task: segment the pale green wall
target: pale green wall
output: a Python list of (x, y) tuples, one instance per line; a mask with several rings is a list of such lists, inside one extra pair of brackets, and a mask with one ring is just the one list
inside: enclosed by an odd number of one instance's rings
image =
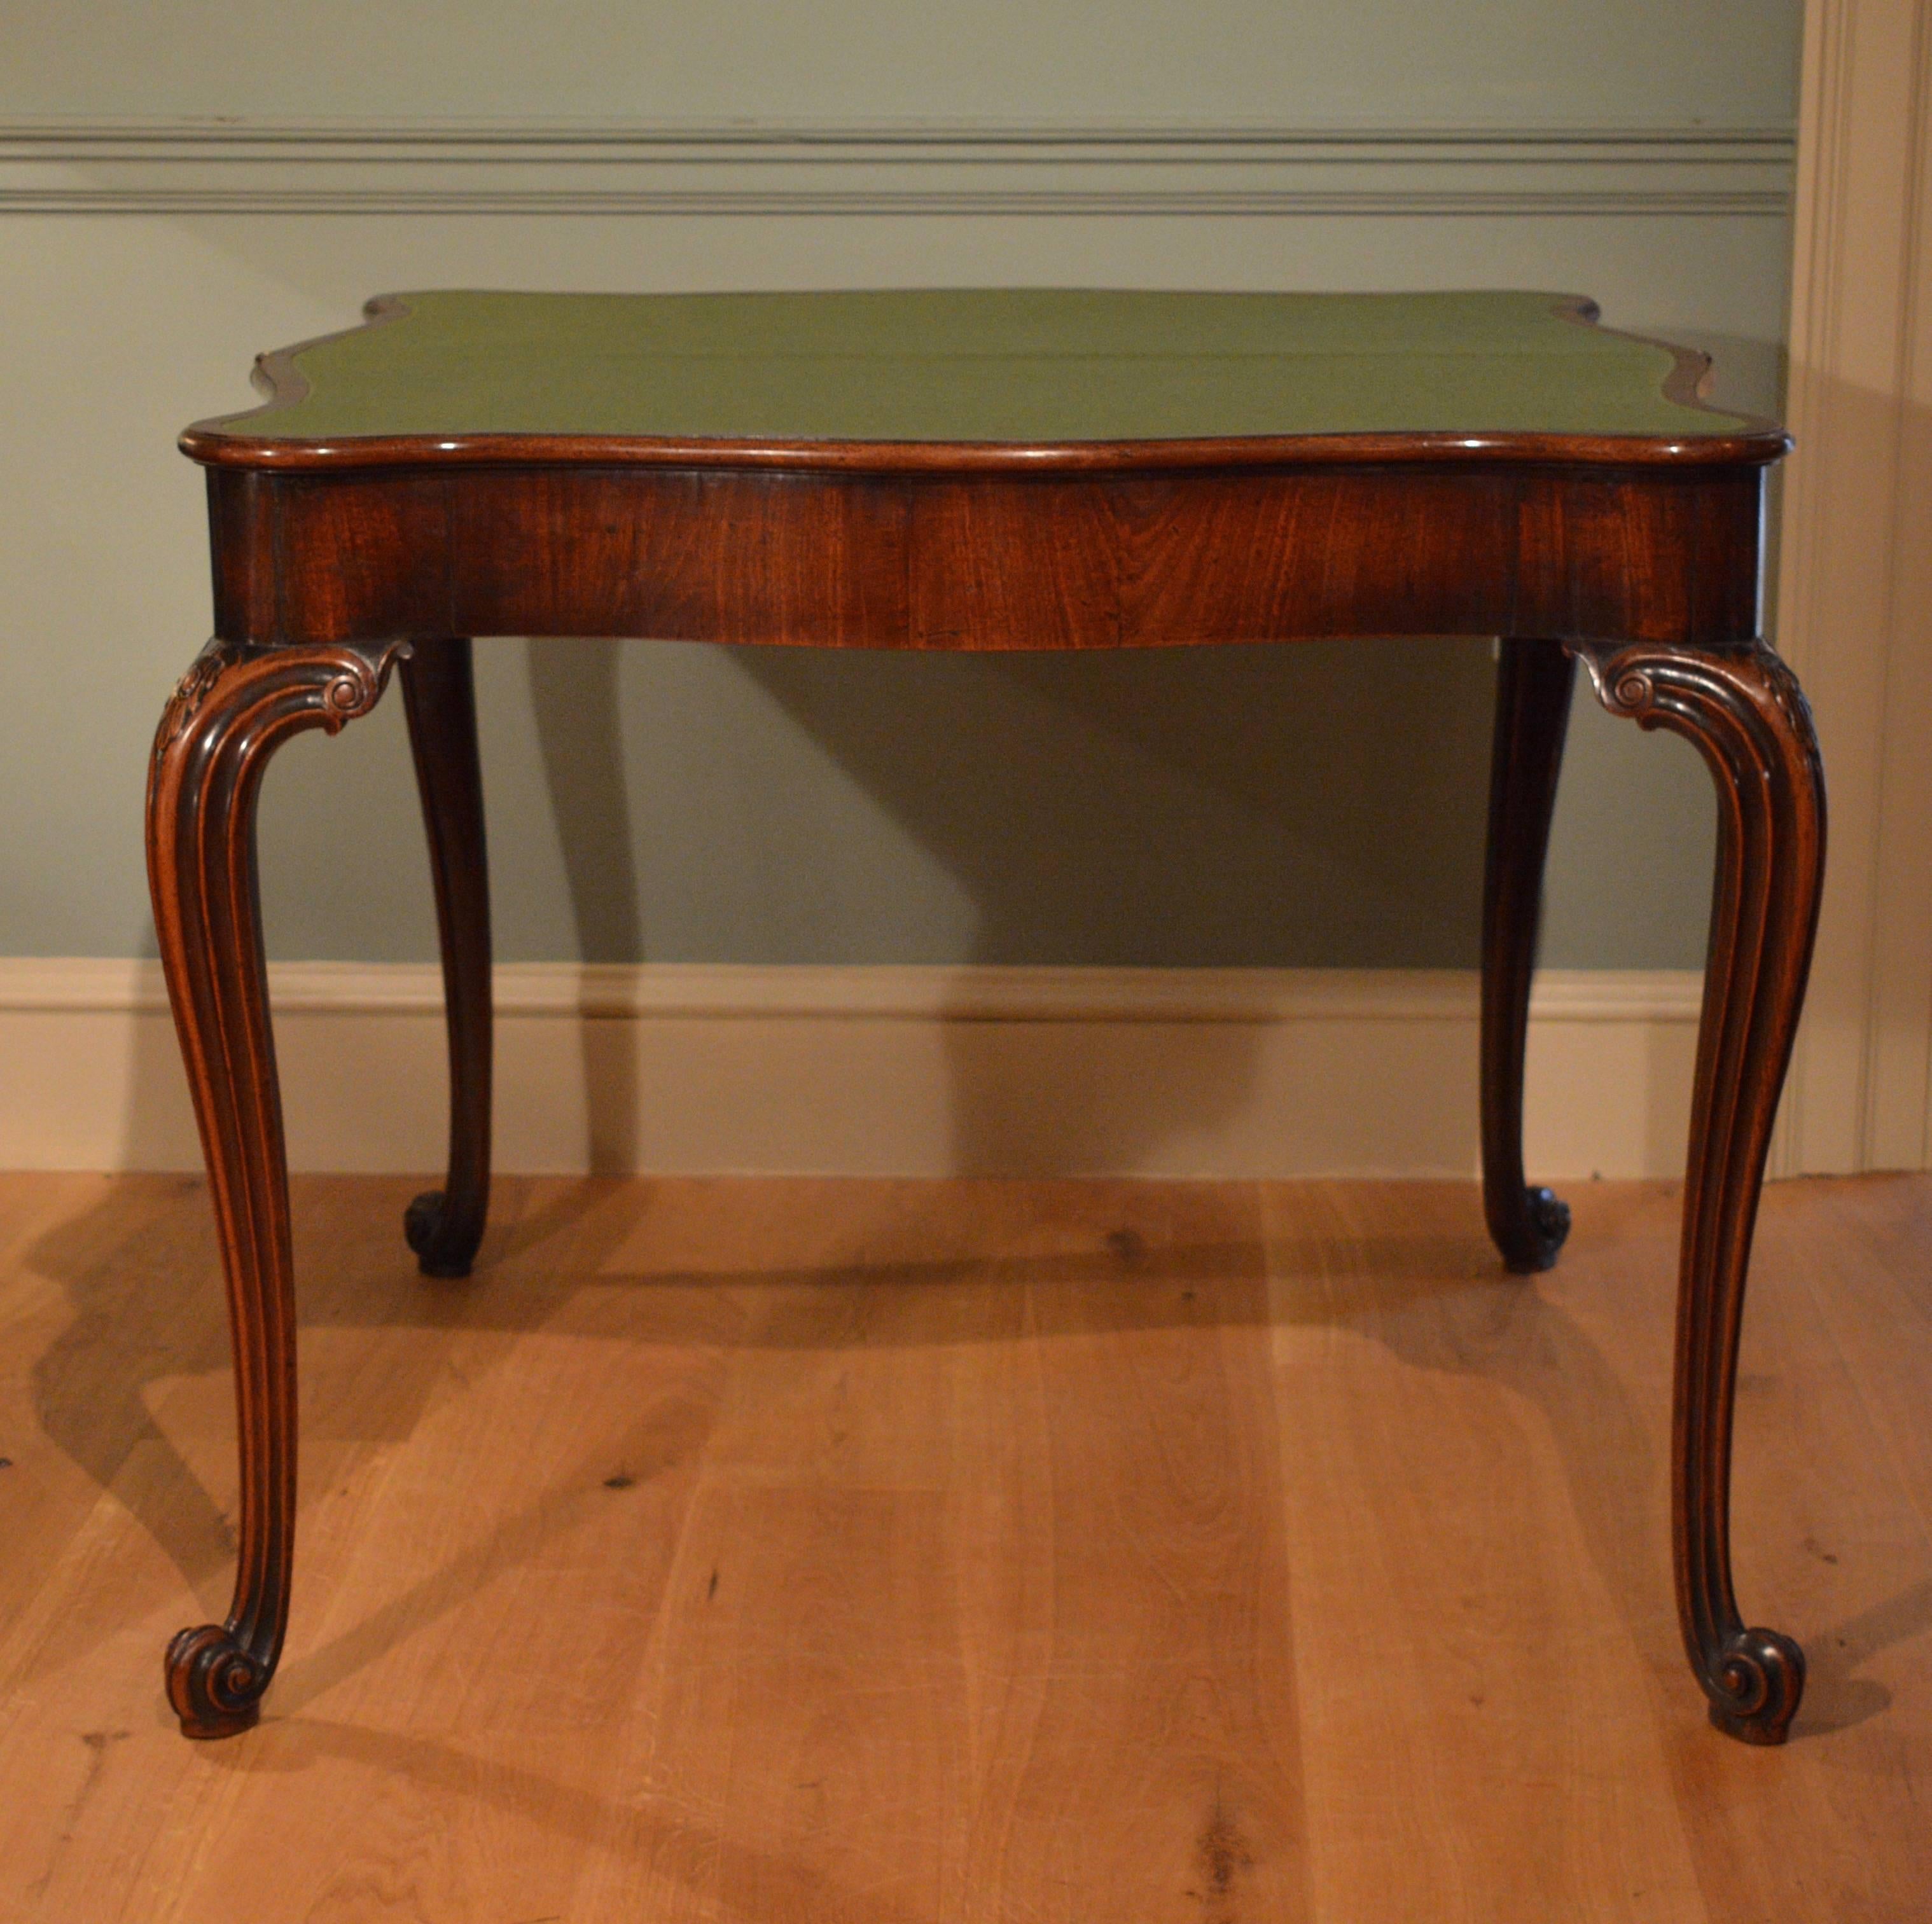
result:
[[(478, 649), (500, 954), (510, 958), (1448, 965), (1473, 961), (1490, 668), (1484, 643), (1322, 647), (1100, 660), (820, 658), (679, 646), (500, 642)], [(1272, 287), (1539, 285), (1595, 292), (1611, 321), (1716, 346), (1724, 398), (1774, 408), (1789, 231), (1763, 215), (1425, 217), (588, 217), (244, 215), (0, 217), (0, 304), (14, 379), (0, 386), (0, 646), (10, 692), (0, 777), (0, 953), (121, 955), (149, 949), (138, 829), (146, 736), (208, 619), (199, 477), (171, 446), (188, 418), (243, 403), (254, 351), (346, 323), (367, 292), (411, 283), (628, 288), (1017, 282)], [(1072, 8), (322, 7), (270, 10), (128, 7), (122, 29), (76, 31), (76, 9), (13, 0), (0, 113), (598, 115), (837, 121), (982, 116), (1028, 121), (1782, 124), (1791, 118), (1797, 6), (1502, 5)], [(1580, 709), (1553, 859), (1546, 959), (1574, 966), (1681, 966), (1701, 954), (1712, 817), (1707, 781), (1689, 749)], [(398, 703), (338, 739), (298, 741), (270, 776), (262, 841), (272, 951), (284, 956), (411, 958), (434, 947)]]
[(1786, 0), (303, 0), (300, 5), (176, 0), (8, 0), (0, 112), (325, 116), (572, 116), (685, 119), (1155, 121), (1198, 124), (1776, 124), (1793, 114), (1798, 7)]

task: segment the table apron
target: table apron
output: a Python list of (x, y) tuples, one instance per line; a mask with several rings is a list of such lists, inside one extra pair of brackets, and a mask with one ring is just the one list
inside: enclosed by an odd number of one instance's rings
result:
[(1442, 463), (1242, 472), (1072, 476), (903, 475), (657, 468), (515, 468), (289, 474), (214, 468), (208, 471), (218, 635), (260, 646), (435, 634), (608, 635), (816, 646), (977, 650), (1169, 646), (1390, 634), (1502, 634), (1732, 647), (1760, 631), (1762, 468), (1540, 468)]

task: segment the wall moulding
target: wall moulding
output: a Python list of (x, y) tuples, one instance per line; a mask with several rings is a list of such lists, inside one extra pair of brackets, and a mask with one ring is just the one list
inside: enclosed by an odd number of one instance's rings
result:
[(1796, 135), (1785, 127), (1212, 127), (936, 123), (886, 125), (621, 125), (562, 121), (404, 122), (134, 121), (75, 118), (0, 122), (0, 211), (47, 214), (723, 214), (1739, 215), (1782, 218), (1790, 212)]

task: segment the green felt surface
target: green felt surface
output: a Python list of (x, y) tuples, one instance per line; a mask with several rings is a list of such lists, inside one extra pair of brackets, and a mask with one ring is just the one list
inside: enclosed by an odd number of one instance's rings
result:
[(1018, 289), (634, 295), (450, 292), (406, 294), (407, 315), (308, 346), (296, 357), (306, 397), (224, 424), (241, 434), (301, 440), (512, 433), (742, 439), (1040, 442), (1416, 430), (1694, 436), (1734, 433), (1749, 423), (1667, 400), (1668, 351), (1561, 318), (1546, 292), (1486, 292), (1380, 295)]

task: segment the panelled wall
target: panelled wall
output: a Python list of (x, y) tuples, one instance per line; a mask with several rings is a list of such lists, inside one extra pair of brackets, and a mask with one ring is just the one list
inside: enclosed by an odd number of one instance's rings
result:
[[(208, 619), (199, 479), (171, 445), (188, 418), (240, 406), (254, 351), (350, 323), (370, 292), (436, 284), (645, 289), (1017, 283), (1281, 288), (1533, 286), (1594, 293), (1610, 321), (1712, 348), (1722, 399), (1775, 411), (1786, 296), (1798, 7), (1498, 0), (1449, 4), (951, 5), (141, 6), (80, 31), (72, 5), (13, 0), (0, 84), (0, 305), (14, 379), (0, 386), (7, 515), (0, 518), (0, 634), (12, 698), (0, 789), (0, 956), (123, 959), (150, 953), (138, 832), (146, 736)], [(1484, 643), (1304, 646), (1097, 661), (866, 658), (506, 638), (478, 649), (500, 955), (517, 963), (1456, 972), (1474, 962), (1491, 653)], [(1681, 972), (1701, 959), (1713, 813), (1691, 751), (1588, 710), (1578, 713), (1552, 860), (1546, 956), (1568, 970), (1648, 972), (1636, 1053), (1676, 1063), (1688, 1035)], [(434, 929), (398, 705), (334, 739), (297, 742), (271, 776), (261, 837), (272, 955), (291, 960), (407, 964), (434, 955)], [(128, 1077), (135, 1110), (168, 1109), (165, 1051)], [(12, 1004), (52, 1019), (62, 978), (44, 972)]]

